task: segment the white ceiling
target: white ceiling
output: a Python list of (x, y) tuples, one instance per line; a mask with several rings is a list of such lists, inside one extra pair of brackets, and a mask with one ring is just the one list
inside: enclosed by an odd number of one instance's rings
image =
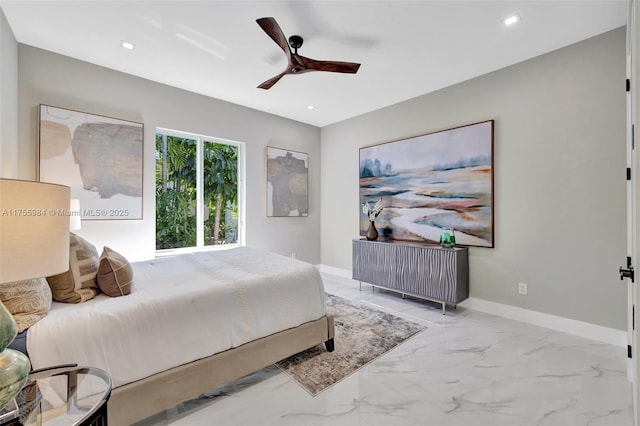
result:
[[(451, 1), (326, 1), (58, 1), (0, 0), (0, 4), (18, 41), (30, 45), (180, 88), (321, 127), (433, 91), (568, 45), (626, 24), (627, 0)], [(257, 89), (257, 85), (283, 71), (286, 65), (285, 53), (257, 25), (256, 18), (275, 17), (286, 36), (297, 34), (304, 38), (304, 44), (297, 53), (314, 59), (358, 62), (362, 64), (357, 74), (318, 72), (284, 76), (271, 90)], [(513, 27), (505, 27), (501, 20), (516, 12), (523, 19)], [(122, 39), (136, 44), (136, 49), (128, 52), (119, 45)]]

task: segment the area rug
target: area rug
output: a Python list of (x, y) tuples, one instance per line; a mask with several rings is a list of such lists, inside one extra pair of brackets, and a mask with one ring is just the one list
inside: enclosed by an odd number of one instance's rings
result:
[(327, 313), (334, 316), (335, 326), (335, 350), (328, 353), (323, 345), (319, 345), (281, 361), (276, 364), (279, 368), (290, 376), (307, 391), (314, 396), (350, 375), (365, 365), (387, 352), (415, 334), (424, 330), (425, 326), (405, 320), (394, 315), (365, 306), (355, 305), (349, 301), (327, 293)]

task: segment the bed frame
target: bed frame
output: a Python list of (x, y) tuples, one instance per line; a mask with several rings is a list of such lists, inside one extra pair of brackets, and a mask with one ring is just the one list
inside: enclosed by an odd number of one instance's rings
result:
[(317, 320), (252, 341), (235, 348), (183, 365), (165, 371), (114, 389), (108, 402), (108, 420), (111, 425), (128, 425), (164, 410), (171, 408), (184, 401), (195, 398), (208, 391), (226, 384), (273, 364), (290, 356), (322, 343), (326, 345), (327, 351), (334, 351), (334, 322), (332, 316), (325, 316)]

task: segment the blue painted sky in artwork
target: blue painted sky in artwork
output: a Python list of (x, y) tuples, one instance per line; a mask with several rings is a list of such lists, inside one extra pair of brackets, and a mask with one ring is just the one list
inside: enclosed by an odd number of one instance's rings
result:
[(360, 164), (367, 160), (374, 161), (378, 158), (384, 164), (389, 163), (395, 171), (408, 170), (419, 168), (437, 168), (442, 165), (453, 164), (461, 164), (475, 162), (482, 158), (488, 159), (486, 164), (490, 164), (491, 156), (491, 134), (492, 122), (488, 121), (476, 124), (440, 132), (407, 139), (400, 141), (362, 148), (360, 152)]

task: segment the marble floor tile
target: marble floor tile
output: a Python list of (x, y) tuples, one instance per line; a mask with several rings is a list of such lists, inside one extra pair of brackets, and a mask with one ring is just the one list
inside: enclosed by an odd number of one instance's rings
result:
[(449, 307), (443, 316), (440, 304), (409, 298), (403, 299), (396, 293), (383, 291), (364, 284), (360, 292), (358, 281), (323, 273), (325, 287), (328, 292), (358, 303), (380, 309), (424, 325), (428, 328), (313, 398), (285, 374), (272, 366), (140, 422), (135, 426), (178, 425), (292, 425), (398, 426), (408, 425), (633, 425), (633, 415), (631, 386), (627, 378), (626, 350), (622, 348), (460, 307), (455, 310)]

